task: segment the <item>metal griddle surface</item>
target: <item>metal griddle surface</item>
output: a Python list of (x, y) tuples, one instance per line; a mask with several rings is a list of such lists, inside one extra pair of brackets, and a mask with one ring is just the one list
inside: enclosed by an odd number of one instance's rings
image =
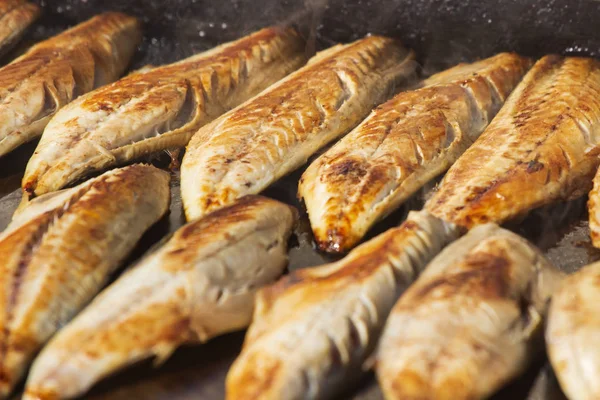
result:
[[(288, 20), (300, 16), (313, 27), (310, 46), (322, 47), (337, 41), (347, 41), (373, 31), (399, 37), (416, 50), (425, 69), (431, 71), (505, 50), (515, 50), (534, 57), (549, 52), (594, 55), (600, 46), (600, 34), (592, 17), (599, 6), (598, 1), (542, 0), (509, 1), (500, 8), (496, 1), (406, 0), (341, 1), (307, 0), (300, 2), (265, 0), (259, 15), (252, 0), (234, 0), (219, 2), (204, 0), (38, 0), (44, 7), (44, 16), (6, 60), (21, 52), (26, 46), (104, 10), (119, 9), (141, 17), (145, 23), (145, 36), (132, 67), (170, 62), (269, 24)], [(199, 346), (188, 346), (178, 350), (162, 365), (156, 366), (150, 361), (139, 364), (101, 382), (84, 398), (95, 400), (147, 399), (152, 400), (211, 400), (223, 398), (224, 380), (229, 366), (239, 352), (244, 333), (240, 332), (221, 337)], [(569, 273), (600, 258), (600, 253), (589, 244), (585, 198), (532, 212), (529, 217), (508, 227), (536, 243), (554, 264)], [(493, 399), (564, 400), (543, 354), (524, 376), (500, 391)], [(32, 142), (0, 160), (0, 231), (6, 227), (20, 200), (19, 183), (27, 161), (36, 146)], [(170, 168), (173, 176), (171, 212), (145, 235), (124, 268), (131, 264), (160, 239), (183, 224), (177, 168)], [(304, 216), (291, 249), (289, 270), (310, 267), (333, 260), (313, 250), (308, 222)], [(297, 181), (302, 171), (296, 171), (263, 193), (302, 209), (296, 198)], [(369, 375), (339, 399), (373, 400), (383, 399), (373, 376)], [(400, 223), (409, 209), (420, 209), (430, 186), (372, 230), (370, 237)], [(164, 154), (149, 161), (168, 170), (170, 158)]]

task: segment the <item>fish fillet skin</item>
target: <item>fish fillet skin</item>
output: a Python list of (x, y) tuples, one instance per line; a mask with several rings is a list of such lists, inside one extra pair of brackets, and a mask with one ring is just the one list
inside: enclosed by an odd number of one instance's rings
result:
[(447, 169), (473, 142), (490, 122), (530, 66), (530, 60), (511, 53), (502, 53), (493, 57), (471, 64), (462, 64), (438, 74), (423, 82), (424, 87), (399, 94), (373, 111), (361, 124), (310, 165), (301, 178), (298, 193), (306, 205), (316, 243), (321, 250), (334, 253), (347, 251), (356, 245), (373, 225), (398, 207), (426, 183)]
[(467, 228), (486, 222), (502, 223), (525, 214), (530, 210), (560, 200), (568, 200), (588, 193), (600, 159), (600, 61), (589, 58), (565, 57), (550, 55), (542, 58), (533, 66), (507, 100), (495, 118), (481, 136), (456, 162), (446, 174), (438, 190), (425, 206), (428, 211), (440, 218)]
[(593, 181), (593, 187), (589, 194), (588, 203), (589, 224), (591, 240), (594, 247), (600, 248), (600, 168), (597, 172)]
[(546, 345), (549, 359), (561, 388), (568, 398), (572, 400), (594, 400), (600, 398), (600, 385), (597, 378), (600, 371), (600, 352), (597, 345), (600, 332), (600, 308), (596, 302), (599, 298), (600, 280), (600, 263), (594, 263), (567, 277), (561, 288), (552, 298), (546, 331)]
[(123, 14), (111, 12), (99, 15), (64, 32), (32, 47), (26, 53), (0, 69), (0, 120), (4, 121), (0, 128), (0, 156), (4, 155), (21, 145), (41, 135), (48, 122), (57, 111), (78, 96), (115, 80), (123, 73), (142, 37), (138, 21), (134, 18)]
[(393, 308), (385, 326), (378, 347), (376, 363), (377, 376), (385, 399), (455, 400), (487, 398), (505, 384), (523, 372), (543, 347), (543, 320), (546, 314), (550, 297), (563, 281), (563, 274), (546, 260), (539, 250), (519, 236), (494, 224), (485, 224), (475, 228), (462, 238), (445, 248), (429, 265), (420, 277), (404, 294)]
[(413, 60), (413, 53), (407, 50), (396, 40), (378, 36), (371, 36), (347, 45), (338, 45), (317, 54), (302, 68), (238, 107), (199, 130), (191, 139), (182, 162), (182, 198), (187, 219), (193, 219), (247, 194), (259, 193), (275, 181), (305, 163), (311, 155), (328, 143), (346, 133), (355, 126), (371, 111), (372, 107), (387, 99), (395, 88), (406, 83), (414, 73), (416, 64)]
[(36, 21), (40, 14), (40, 7), (33, 3), (28, 2), (24, 0), (0, 0), (0, 55), (6, 54), (19, 40), (23, 35), (29, 26)]
[(260, 196), (247, 196), (230, 206), (214, 212), (179, 229), (170, 240), (155, 252), (145, 258), (100, 294), (83, 312), (53, 338), (35, 361), (28, 379), (24, 399), (45, 400), (71, 398), (86, 392), (98, 380), (119, 369), (142, 359), (154, 356), (157, 362), (163, 362), (180, 344), (204, 342), (217, 335), (245, 328), (251, 321), (255, 293), (258, 288), (274, 281), (282, 274), (287, 264), (287, 244), (297, 213), (289, 206)]
[(457, 233), (454, 228), (425, 212), (411, 212), (405, 222), (399, 227), (392, 229), (354, 249), (346, 258), (329, 265), (294, 271), (275, 284), (259, 291), (256, 300), (256, 309), (240, 355), (231, 368), (226, 379), (226, 398), (232, 400), (285, 399), (321, 399), (333, 397), (357, 379), (364, 370), (363, 365), (373, 349), (388, 314), (399, 295), (412, 281), (429, 260), (447, 243), (455, 238)]
[(169, 187), (169, 174), (150, 166), (136, 165), (109, 172), (73, 188), (36, 198), (17, 216), (0, 236), (0, 252), (2, 259), (0, 266), (0, 377), (0, 397), (5, 397), (24, 374), (33, 357), (54, 332), (71, 319), (97, 293), (135, 245), (146, 230), (167, 212), (170, 200)]
[(98, 89), (74, 101), (64, 108), (50, 121), (34, 154), (28, 164), (22, 184), (24, 190), (29, 196), (42, 194), (57, 190), (92, 172), (123, 164), (146, 155), (171, 148), (183, 147), (200, 127), (251, 97), (299, 67), (306, 62), (304, 42), (294, 30), (281, 28), (265, 28), (253, 34), (169, 65), (139, 70), (110, 85)]

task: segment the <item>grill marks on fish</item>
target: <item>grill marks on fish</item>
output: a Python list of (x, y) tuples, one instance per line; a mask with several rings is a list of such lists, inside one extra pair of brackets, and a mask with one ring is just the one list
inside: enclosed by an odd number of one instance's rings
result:
[(317, 244), (323, 250), (333, 252), (347, 251), (356, 244), (373, 224), (396, 208), (428, 181), (448, 168), (480, 134), (525, 73), (530, 64), (529, 60), (514, 54), (504, 53), (473, 64), (462, 64), (432, 77), (423, 83), (424, 87), (408, 92), (401, 93), (372, 112), (370, 116), (331, 149), (315, 161), (304, 174), (299, 187), (299, 194), (306, 204)]
[(570, 199), (583, 195), (590, 187), (591, 179), (598, 165), (597, 148), (600, 141), (600, 62), (592, 59), (569, 57), (547, 56), (538, 61), (515, 90), (495, 119), (481, 136), (450, 169), (437, 192), (427, 203), (426, 208), (435, 215), (446, 220), (467, 227), (488, 221), (502, 222), (542, 205), (561, 199)]
[(226, 381), (226, 398), (247, 400), (262, 398), (293, 399), (300, 398), (324, 398), (331, 397), (362, 372), (362, 365), (372, 350), (388, 313), (399, 294), (413, 281), (424, 266), (441, 248), (458, 234), (451, 227), (425, 213), (412, 212), (405, 223), (360, 246), (339, 262), (318, 267), (294, 271), (275, 284), (258, 291), (253, 321), (248, 331), (242, 352), (231, 368)]
[(105, 84), (117, 79), (127, 65), (141, 37), (140, 29), (136, 19), (119, 13), (105, 13), (32, 47), (29, 51), (6, 66), (0, 69), (0, 116), (4, 122), (0, 133), (0, 156), (41, 134), (52, 115), (76, 97), (91, 90), (96, 86)]
[(554, 371), (562, 389), (569, 399), (578, 400), (591, 400), (600, 397), (600, 386), (596, 378), (600, 370), (600, 354), (596, 345), (598, 335), (600, 331), (600, 322), (598, 310), (598, 297), (600, 282), (600, 263), (594, 263), (567, 277), (561, 289), (553, 296), (549, 314), (546, 332), (546, 342), (548, 355)]
[(386, 98), (394, 86), (405, 83), (414, 70), (412, 55), (391, 39), (374, 36), (347, 45), (330, 48), (312, 58), (305, 67), (274, 85), (253, 99), (201, 129), (190, 142), (182, 165), (183, 199), (187, 217), (191, 219), (224, 205), (246, 194), (259, 192), (276, 180), (306, 162), (309, 156), (327, 143), (342, 135), (354, 126), (369, 112), (370, 108)]
[(28, 2), (24, 0), (0, 0), (0, 55), (3, 55), (15, 45), (22, 36), (28, 27), (39, 17), (40, 9), (36, 4)]
[(550, 298), (562, 282), (563, 274), (546, 260), (541, 253), (524, 239), (493, 224), (488, 224), (474, 228), (464, 237), (442, 251), (430, 264), (418, 280), (410, 287), (393, 308), (378, 346), (377, 375), (386, 399), (416, 398), (431, 399), (460, 399), (485, 398), (497, 391), (501, 386), (524, 371), (543, 344), (541, 326)]
[(293, 29), (266, 28), (236, 41), (224, 44), (208, 51), (169, 65), (131, 74), (113, 84), (98, 89), (61, 110), (48, 126), (26, 172), (23, 186), (37, 195), (58, 189), (89, 172), (128, 162), (136, 158), (166, 149), (185, 146), (192, 134), (205, 124), (249, 98), (302, 65), (305, 61), (303, 41)]
[(20, 211), (0, 237), (0, 253), (4, 254), (0, 269), (0, 286), (3, 294), (0, 298), (0, 396), (6, 396), (25, 371), (31, 359), (48, 338), (96, 294), (113, 271), (117, 268), (145, 231), (168, 210), (169, 197), (169, 174), (150, 166), (136, 165), (107, 173), (73, 188), (36, 198)]
[(70, 398), (84, 393), (99, 379), (127, 365), (148, 357), (156, 357), (155, 363), (163, 362), (180, 344), (203, 342), (217, 335), (244, 328), (250, 322), (255, 291), (262, 286), (272, 282), (281, 275), (287, 262), (286, 246), (297, 214), (290, 206), (259, 196), (247, 196), (230, 206), (219, 210), (182, 227), (159, 249), (146, 257), (102, 293), (71, 323), (55, 336), (42, 352), (34, 364), (26, 388), (25, 398)]

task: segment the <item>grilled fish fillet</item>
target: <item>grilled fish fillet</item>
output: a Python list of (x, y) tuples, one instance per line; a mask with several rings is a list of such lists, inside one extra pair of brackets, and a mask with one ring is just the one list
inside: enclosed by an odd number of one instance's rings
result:
[(600, 291), (600, 263), (594, 263), (568, 277), (559, 291), (553, 296), (549, 314), (546, 332), (546, 341), (548, 356), (561, 387), (570, 400), (594, 400), (600, 398), (600, 383), (598, 379), (600, 372), (600, 353), (597, 340), (600, 335), (600, 308), (598, 303)]
[(589, 224), (591, 240), (594, 247), (600, 248), (600, 168), (596, 174), (593, 183), (593, 188), (589, 194), (588, 204)]
[(273, 182), (305, 163), (310, 156), (326, 144), (344, 134), (366, 116), (373, 106), (386, 99), (395, 87), (402, 84), (413, 74), (415, 67), (412, 53), (404, 49), (397, 41), (379, 36), (372, 36), (347, 45), (337, 45), (316, 55), (305, 67), (287, 77), (239, 107), (224, 115), (198, 131), (189, 143), (182, 164), (182, 197), (187, 218), (193, 219), (227, 204), (244, 195), (259, 193)]
[(470, 64), (462, 64), (432, 77), (424, 82), (425, 87), (416, 90), (401, 93), (376, 109), (357, 127), (323, 155), (310, 165), (300, 180), (299, 195), (305, 202), (316, 242), (320, 249), (329, 252), (346, 252), (359, 241), (373, 224), (397, 208), (426, 183), (447, 169), (476, 139), (496, 114), (507, 97), (523, 76), (530, 65), (530, 61), (515, 54), (503, 53), (485, 60)]
[(255, 313), (241, 353), (229, 372), (226, 382), (226, 398), (239, 400), (278, 399), (316, 399), (332, 397), (362, 372), (362, 365), (373, 349), (388, 314), (401, 291), (409, 285), (424, 266), (447, 243), (456, 237), (456, 230), (425, 212), (411, 212), (403, 227), (393, 229), (358, 247), (339, 262), (315, 268), (294, 271), (272, 286), (261, 290), (257, 296)]
[(59, 189), (90, 172), (125, 163), (144, 155), (166, 149), (185, 146), (192, 135), (203, 125), (236, 106), (305, 63), (304, 42), (295, 31), (289, 29), (267, 28), (248, 36), (167, 66), (143, 69), (109, 85), (96, 90), (64, 107), (49, 123), (36, 150), (27, 167), (23, 181), (24, 191), (30, 195), (38, 195)]
[(4, 397), (22, 376), (33, 356), (50, 336), (73, 316), (94, 296), (148, 228), (167, 212), (169, 203), (169, 174), (150, 166), (135, 165), (130, 167), (112, 171), (70, 189), (37, 198), (17, 216), (0, 236), (0, 252), (2, 259), (0, 266), (0, 377), (0, 397)]
[(24, 0), (0, 0), (0, 55), (4, 55), (7, 51), (11, 49), (22, 36), (30, 25), (39, 17), (40, 9), (36, 4), (30, 3)]
[(40, 135), (50, 119), (58, 110), (76, 97), (115, 80), (122, 74), (134, 52), (141, 37), (140, 27), (136, 19), (119, 13), (106, 13), (93, 18), (52, 38), (35, 45), (22, 56), (0, 69), (0, 119), (3, 123), (0, 127), (0, 157), (24, 143)]
[(169, 241), (157, 251), (144, 259), (99, 295), (79, 316), (56, 335), (36, 359), (28, 380), (24, 399), (55, 399), (70, 398), (85, 392), (98, 380), (120, 368), (147, 357), (156, 356), (159, 362), (167, 358), (178, 345), (188, 342), (203, 342), (217, 335), (244, 328), (250, 323), (255, 292), (259, 287), (272, 282), (281, 275), (287, 263), (287, 241), (296, 216), (292, 208), (276, 201), (256, 196), (248, 196), (231, 206), (214, 212), (179, 229)]
[(546, 260), (541, 253), (524, 239), (493, 224), (486, 224), (475, 228), (464, 237), (446, 248), (434, 259), (421, 276), (405, 293), (393, 308), (378, 346), (376, 370), (385, 399), (420, 399), (453, 400), (486, 398), (511, 379), (523, 372), (538, 350), (543, 349), (543, 334), (542, 323), (550, 297), (562, 281), (563, 275)]
[(600, 140), (600, 61), (589, 58), (546, 56), (536, 63), (509, 97), (504, 106), (482, 135), (457, 161), (449, 170), (436, 194), (426, 203), (426, 209), (438, 217), (468, 228), (489, 221), (500, 223), (523, 214), (532, 209), (558, 200), (578, 197), (588, 192), (600, 160), (598, 156)]

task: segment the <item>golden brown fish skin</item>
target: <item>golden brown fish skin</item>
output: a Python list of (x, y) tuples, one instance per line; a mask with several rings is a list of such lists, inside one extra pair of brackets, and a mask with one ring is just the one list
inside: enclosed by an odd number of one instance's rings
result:
[(332, 397), (364, 372), (362, 365), (373, 349), (388, 314), (399, 295), (411, 283), (426, 264), (447, 243), (457, 236), (457, 230), (425, 212), (412, 212), (400, 227), (390, 230), (353, 250), (345, 259), (328, 265), (294, 271), (275, 284), (258, 292), (253, 321), (248, 331), (242, 351), (230, 370), (226, 382), (226, 398), (231, 400), (302, 399), (322, 399)]
[(59, 112), (48, 125), (34, 154), (27, 167), (23, 182), (25, 193), (38, 195), (57, 190), (91, 172), (124, 164), (145, 155), (171, 148), (183, 147), (200, 127), (258, 93), (305, 63), (305, 41), (291, 28), (271, 27), (172, 64), (138, 71), (125, 77), (111, 85), (100, 88), (73, 102)]
[(531, 60), (512, 53), (502, 53), (493, 57), (471, 64), (462, 64), (433, 76), (422, 84), (426, 87), (399, 94), (373, 111), (367, 119), (309, 166), (301, 178), (298, 193), (306, 205), (316, 243), (321, 250), (335, 253), (348, 251), (363, 237), (371, 226), (398, 207), (426, 183), (447, 169), (467, 149), (486, 127), (531, 65)]
[(564, 275), (547, 261), (540, 252), (523, 238), (494, 224), (477, 226), (465, 236), (443, 250), (430, 264), (418, 280), (407, 290), (394, 307), (387, 321), (379, 344), (376, 365), (377, 374), (385, 399), (454, 400), (487, 398), (506, 383), (523, 372), (543, 346), (543, 321), (550, 298), (559, 287)]
[(567, 277), (559, 291), (553, 296), (548, 318), (546, 333), (546, 343), (549, 359), (560, 386), (570, 400), (594, 400), (600, 398), (600, 386), (597, 378), (600, 371), (600, 353), (598, 349), (597, 340), (600, 333), (599, 303), (600, 285), (600, 263), (594, 263)]
[(588, 203), (587, 202), (588, 207), (589, 223), (590, 233), (592, 244), (595, 248), (600, 248), (600, 168), (596, 174), (593, 181), (593, 187), (589, 194)]
[(321, 147), (344, 134), (359, 123), (374, 106), (387, 99), (393, 90), (407, 82), (414, 73), (415, 65), (412, 54), (395, 40), (379, 36), (371, 36), (347, 45), (337, 45), (314, 56), (306, 66), (280, 81), (252, 99), (199, 130), (189, 142), (182, 164), (182, 196), (187, 219), (194, 219), (210, 211), (223, 206), (244, 195), (259, 193), (276, 180), (302, 165)]
[(563, 57), (551, 55), (543, 58), (536, 63), (511, 95), (496, 117), (482, 135), (457, 161), (447, 173), (439, 189), (426, 205), (426, 209), (438, 217), (468, 228), (489, 221), (500, 223), (525, 213), (532, 209), (557, 200), (575, 198), (588, 192), (599, 162), (600, 124), (600, 61), (589, 58)]
[(150, 166), (136, 165), (107, 173), (73, 188), (35, 199), (17, 216), (0, 236), (0, 254), (4, 255), (0, 268), (0, 396), (6, 396), (23, 375), (31, 359), (47, 339), (94, 296), (148, 228), (167, 212), (169, 203), (169, 174)]
[(28, 2), (24, 0), (0, 0), (0, 55), (3, 55), (15, 45), (25, 32), (28, 27), (40, 16), (40, 7), (33, 3)]
[(58, 110), (76, 97), (115, 80), (123, 73), (141, 38), (140, 26), (136, 19), (119, 13), (106, 13), (95, 17), (33, 47), (14, 61), (0, 69), (0, 119), (4, 120), (0, 132), (0, 157), (22, 144), (39, 136), (50, 119)]
[(155, 364), (163, 361), (178, 347), (185, 343), (199, 343), (221, 334), (245, 328), (251, 321), (255, 291), (281, 276), (287, 263), (287, 243), (297, 214), (293, 208), (277, 201), (258, 196), (247, 196), (230, 206), (216, 211), (179, 229), (166, 243), (131, 269), (105, 290), (78, 316), (55, 336), (42, 351), (33, 364), (26, 387), (24, 399), (58, 399), (71, 398), (83, 394), (97, 381), (123, 367), (145, 358), (155, 356)]

